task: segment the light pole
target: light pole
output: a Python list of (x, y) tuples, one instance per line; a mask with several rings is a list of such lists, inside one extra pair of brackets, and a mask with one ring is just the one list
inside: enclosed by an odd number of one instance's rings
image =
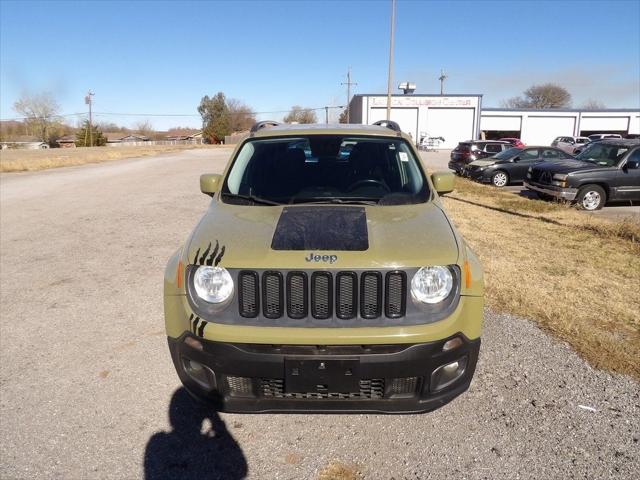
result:
[(352, 85), (357, 86), (358, 84), (354, 82), (351, 81), (351, 67), (348, 68), (347, 77), (347, 82), (342, 82), (341, 85), (346, 85), (347, 87), (347, 97), (346, 124), (350, 123), (350, 103), (351, 87)]
[[(85, 98), (85, 104), (88, 104), (89, 108), (89, 130), (90, 146), (93, 146), (92, 124), (92, 98), (95, 94), (89, 90)], [(85, 137), (85, 147), (86, 145), (86, 135)]]
[(396, 0), (391, 0), (391, 14), (390, 37), (389, 62), (388, 67), (388, 81), (387, 102), (387, 106), (386, 119), (390, 121), (391, 107), (392, 76), (393, 68), (394, 37), (395, 23)]
[(440, 95), (444, 95), (444, 81), (448, 78), (447, 74), (446, 76), (443, 69), (441, 69), (441, 76), (438, 78), (440, 82)]

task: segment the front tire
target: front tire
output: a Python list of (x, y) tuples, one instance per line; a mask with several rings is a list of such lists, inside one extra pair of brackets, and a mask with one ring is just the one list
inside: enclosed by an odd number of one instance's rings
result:
[(604, 205), (606, 201), (606, 193), (603, 188), (597, 185), (586, 185), (580, 189), (576, 198), (576, 202), (579, 208), (588, 211), (593, 211), (600, 210)]
[(496, 187), (500, 188), (505, 186), (508, 184), (509, 178), (508, 174), (505, 172), (500, 170), (496, 172), (491, 176), (491, 183)]

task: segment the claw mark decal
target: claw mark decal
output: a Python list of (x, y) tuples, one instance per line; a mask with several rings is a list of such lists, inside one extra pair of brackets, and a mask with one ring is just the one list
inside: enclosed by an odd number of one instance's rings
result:
[(193, 264), (196, 265), (218, 266), (222, 259), (224, 255), (226, 248), (223, 244), (221, 247), (217, 239), (212, 251), (212, 243), (210, 242), (206, 249), (203, 252), (200, 256), (201, 248), (197, 249), (194, 259)]
[(223, 245), (218, 256), (215, 260), (215, 266), (217, 266), (220, 262), (225, 252), (225, 246)]
[(219, 249), (219, 244), (218, 240), (216, 240), (216, 244), (213, 251), (210, 256), (207, 260), (206, 264), (209, 266), (213, 265), (212, 264), (214, 259), (218, 253)]
[(205, 327), (208, 323), (192, 313), (189, 319), (191, 330), (193, 333), (200, 337), (203, 337)]
[(199, 337), (203, 337), (205, 327), (207, 323), (203, 320), (198, 330), (197, 334)]
[(205, 263), (204, 262), (207, 256), (208, 255), (212, 245), (211, 242), (210, 242), (208, 246), (204, 252), (199, 261), (200, 266), (201, 265)]

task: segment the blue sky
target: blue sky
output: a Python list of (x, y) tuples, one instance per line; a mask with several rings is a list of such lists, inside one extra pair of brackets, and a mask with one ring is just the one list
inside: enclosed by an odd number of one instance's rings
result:
[[(94, 108), (96, 112), (175, 114), (195, 115), (190, 117), (149, 117), (155, 128), (200, 124), (196, 109), (201, 97), (223, 91), (227, 96), (240, 99), (259, 112), (285, 110), (295, 104), (311, 107), (345, 104), (346, 91), (342, 85), (348, 65), (352, 67), (355, 93), (385, 93), (386, 89), (390, 1), (178, 2), (130, 1), (42, 2), (0, 0), (0, 118), (16, 118), (12, 106), (22, 93), (52, 92), (64, 113), (85, 112), (84, 95), (89, 88), (95, 92)], [(397, 10), (394, 87), (401, 81), (417, 82), (417, 93), (438, 93), (440, 68), (448, 74), (446, 93), (484, 93), (484, 106), (499, 106), (501, 100), (518, 94), (534, 83), (557, 82), (570, 90), (576, 107), (589, 98), (601, 100), (607, 107), (640, 107), (640, 1), (546, 1), (440, 2), (399, 0)], [(146, 117), (104, 115), (96, 118), (129, 126)], [(281, 119), (281, 112), (260, 116)]]

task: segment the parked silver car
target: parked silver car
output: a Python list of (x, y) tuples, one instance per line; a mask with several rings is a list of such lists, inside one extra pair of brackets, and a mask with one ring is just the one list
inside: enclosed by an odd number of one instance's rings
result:
[(572, 155), (577, 153), (576, 151), (582, 147), (591, 140), (587, 137), (562, 136), (564, 137), (558, 137), (553, 141), (551, 145), (560, 149)]

